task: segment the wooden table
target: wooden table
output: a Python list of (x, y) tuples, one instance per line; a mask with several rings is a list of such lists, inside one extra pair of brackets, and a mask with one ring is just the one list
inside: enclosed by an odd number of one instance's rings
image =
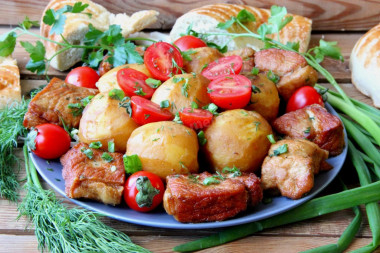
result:
[[(311, 40), (311, 46), (316, 45), (321, 38), (330, 41), (338, 41), (345, 59), (344, 63), (330, 60), (326, 60), (323, 65), (329, 70), (341, 85), (348, 95), (372, 105), (371, 100), (359, 93), (350, 82), (349, 56), (355, 42), (370, 28), (380, 22), (380, 1), (349, 1), (331, 1), (327, 0), (315, 1), (224, 1), (230, 3), (244, 3), (267, 8), (272, 4), (283, 4), (288, 8), (289, 12), (303, 15), (313, 18), (313, 34)], [(296, 252), (331, 243), (335, 243), (354, 216), (352, 210), (344, 210), (306, 221), (267, 230), (261, 233), (217, 247), (202, 252)], [(134, 242), (154, 252), (171, 252), (172, 247), (211, 234), (224, 229), (188, 230), (176, 230), (145, 227), (122, 222), (105, 217), (101, 220), (106, 224), (128, 234)], [(36, 239), (34, 235), (33, 227), (27, 228), (29, 221), (23, 218), (17, 221), (17, 205), (6, 200), (0, 199), (0, 252), (38, 252)], [(114, 12), (121, 10), (130, 13), (140, 9), (157, 9), (161, 14), (159, 22), (153, 27), (157, 29), (169, 29), (177, 16), (190, 9), (216, 1), (174, 1), (166, 0), (158, 1), (151, 7), (147, 1), (105, 1), (95, 0)], [(21, 0), (7, 1), (2, 0), (0, 4), (0, 35), (23, 20), (24, 15), (28, 15), (31, 20), (38, 20), (48, 0), (34, 1)], [(22, 89), (24, 94), (33, 88), (46, 83), (44, 77), (35, 75), (24, 69), (29, 57), (18, 44), (14, 56), (17, 60), (20, 68)], [(371, 242), (371, 233), (365, 217), (363, 225), (349, 249), (352, 250), (363, 246)], [(345, 178), (354, 185), (357, 183), (356, 173), (348, 162), (342, 170)], [(339, 183), (334, 181), (321, 195), (327, 194), (339, 191)], [(59, 72), (51, 68), (49, 75), (64, 78), (66, 73)], [(61, 196), (59, 197), (70, 207), (75, 206)], [(25, 173), (22, 168), (19, 176), (20, 180), (25, 177)], [(23, 40), (36, 41), (32, 37), (24, 36)], [(322, 77), (319, 83), (330, 87)], [(18, 148), (17, 155), (22, 157), (22, 152)], [(21, 190), (20, 195), (24, 198), (25, 192)], [(50, 188), (45, 182), (43, 187)], [(39, 33), (36, 28), (34, 32)]]

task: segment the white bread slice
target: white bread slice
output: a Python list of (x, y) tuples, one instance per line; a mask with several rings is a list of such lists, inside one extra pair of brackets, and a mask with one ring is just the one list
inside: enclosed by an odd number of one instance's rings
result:
[[(123, 37), (127, 37), (131, 34), (141, 30), (157, 21), (158, 12), (153, 10), (136, 12), (131, 17), (124, 13), (120, 14), (113, 14), (106, 10), (104, 7), (89, 0), (80, 0), (84, 4), (90, 4), (82, 13), (65, 13), (67, 18), (64, 26), (63, 35), (68, 42), (74, 44), (83, 44), (84, 37), (88, 30), (88, 26), (90, 23), (97, 29), (103, 31), (107, 30), (111, 24), (121, 25)], [(61, 71), (66, 70), (81, 60), (83, 49), (71, 49), (58, 54), (51, 62), (51, 66)], [(68, 5), (73, 5), (79, 1), (73, 0), (52, 0), (46, 7), (42, 15), (40, 31), (41, 35), (55, 41), (63, 42), (63, 40), (59, 34), (49, 35), (51, 26), (44, 24), (42, 21), (44, 14), (48, 9), (52, 9), (56, 10)], [(60, 45), (45, 41), (46, 53), (47, 59), (61, 49)], [(90, 13), (93, 15), (90, 17), (84, 13)]]
[[(209, 5), (194, 9), (178, 18), (171, 31), (170, 35), (171, 41), (174, 41), (180, 37), (180, 34), (185, 33), (187, 28), (192, 24), (192, 29), (197, 32), (202, 33), (225, 33), (229, 32), (234, 33), (243, 33), (246, 31), (237, 25), (234, 25), (227, 30), (223, 30), (216, 27), (219, 22), (225, 22), (233, 16), (236, 16), (242, 9), (246, 9), (254, 15), (256, 19), (256, 22), (248, 22), (246, 25), (251, 31), (256, 32), (261, 24), (267, 22), (270, 15), (270, 10), (257, 8), (245, 5), (223, 4), (216, 4), (214, 5)], [(280, 43), (281, 42), (285, 44), (288, 42), (300, 42), (300, 52), (304, 52), (307, 50), (310, 39), (312, 21), (310, 19), (297, 15), (289, 14), (288, 15), (293, 16), (293, 20), (282, 29), (279, 34)], [(213, 42), (223, 47), (227, 42), (228, 50), (234, 50), (248, 46), (256, 50), (261, 49), (264, 45), (261, 41), (253, 38), (242, 37), (229, 41), (229, 36), (221, 36), (208, 36), (205, 40)], [(277, 34), (273, 34), (267, 37), (277, 39)]]
[(350, 61), (350, 66), (351, 72), (352, 82), (359, 91), (368, 96), (372, 98), (373, 102), (376, 107), (380, 107), (380, 24), (370, 30), (358, 40), (353, 49), (351, 54)]
[(0, 109), (8, 105), (15, 101), (21, 101), (21, 94), (20, 77), (19, 70), (16, 60), (9, 56), (7, 57), (0, 57)]

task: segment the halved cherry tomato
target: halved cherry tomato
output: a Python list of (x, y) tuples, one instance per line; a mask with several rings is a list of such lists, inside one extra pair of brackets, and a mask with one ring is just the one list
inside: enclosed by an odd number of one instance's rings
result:
[(165, 189), (162, 181), (160, 177), (150, 172), (144, 171), (138, 171), (130, 176), (126, 182), (124, 189), (124, 199), (127, 205), (132, 209), (141, 212), (146, 212), (150, 211), (154, 209), (162, 202)]
[(128, 97), (135, 96), (140, 96), (149, 99), (151, 98), (155, 90), (145, 83), (145, 80), (148, 79), (148, 76), (141, 72), (134, 69), (128, 68), (124, 68), (126, 69), (120, 69), (117, 73), (117, 81), (120, 87), (125, 93)]
[(324, 106), (324, 103), (322, 97), (313, 87), (309, 86), (304, 86), (295, 91), (290, 98), (287, 104), (286, 111), (287, 112), (289, 112), (297, 110), (312, 104), (318, 104)]
[(149, 123), (161, 121), (168, 121), (173, 119), (174, 117), (172, 113), (169, 110), (160, 108), (160, 106), (154, 103), (147, 99), (141, 97), (135, 96), (131, 97), (132, 117), (133, 119), (137, 124), (142, 125)]
[(154, 78), (163, 81), (167, 80), (173, 75), (181, 73), (181, 71), (178, 67), (183, 68), (183, 59), (179, 50), (172, 45), (168, 43), (164, 42), (158, 42), (153, 44), (147, 48), (144, 54), (144, 62), (146, 66)]
[(83, 87), (97, 89), (96, 84), (100, 77), (99, 76), (95, 70), (89, 67), (83, 66), (85, 67), (78, 67), (71, 70), (66, 77), (65, 82), (68, 83), (78, 86)]
[(211, 63), (203, 70), (201, 74), (208, 79), (211, 80), (217, 79), (217, 78), (229, 75), (238, 74), (239, 74), (242, 68), (243, 62), (241, 57), (236, 55), (231, 55), (233, 56), (229, 56), (218, 59), (215, 61)]
[(173, 44), (175, 44), (181, 51), (185, 51), (193, 48), (206, 47), (207, 47), (207, 44), (202, 40), (194, 36), (190, 35), (185, 35), (187, 36), (183, 36), (176, 40)]
[(199, 109), (188, 108), (184, 108), (183, 110), (179, 112), (179, 114), (180, 118), (184, 125), (189, 127), (195, 129), (195, 130), (200, 129), (207, 127), (211, 124), (213, 116), (213, 114), (207, 110)]
[(209, 92), (208, 94), (212, 102), (218, 106), (224, 109), (236, 109), (245, 107), (249, 103), (251, 96), (251, 81), (247, 77), (240, 75), (230, 75), (221, 77), (210, 82), (208, 86)]
[(70, 146), (71, 139), (68, 133), (61, 127), (50, 123), (47, 123), (36, 126), (35, 129), (30, 132), (27, 139), (28, 145), (35, 154), (40, 157), (46, 159), (54, 159), (58, 158), (64, 154), (69, 150)]

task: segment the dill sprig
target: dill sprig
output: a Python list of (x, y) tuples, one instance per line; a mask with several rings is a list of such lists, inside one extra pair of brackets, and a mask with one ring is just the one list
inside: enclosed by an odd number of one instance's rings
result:
[(19, 183), (14, 168), (20, 168), (19, 162), (19, 158), (14, 155), (14, 150), (17, 146), (17, 138), (26, 134), (26, 130), (23, 125), (23, 118), (28, 106), (29, 100), (22, 99), (22, 102), (16, 102), (0, 110), (0, 197), (5, 198), (11, 201), (18, 201), (18, 195), (17, 190), (19, 187)]
[(24, 149), (25, 165), (27, 177), (27, 182), (25, 186), (27, 193), (19, 207), (20, 216), (26, 216), (31, 220), (35, 228), (35, 232), (39, 245), (40, 250), (46, 249), (52, 252), (130, 252), (140, 253), (151, 252), (146, 249), (134, 244), (127, 235), (102, 223), (97, 217), (95, 213), (82, 209), (75, 208), (69, 209), (58, 200), (54, 192), (50, 190), (43, 189), (38, 178), (36, 169), (32, 161), (30, 160), (26, 145), (24, 145)]

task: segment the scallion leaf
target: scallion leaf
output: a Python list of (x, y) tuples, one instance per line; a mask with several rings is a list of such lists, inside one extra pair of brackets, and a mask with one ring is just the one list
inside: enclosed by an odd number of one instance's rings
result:
[(138, 155), (135, 154), (133, 155), (129, 155), (131, 156), (125, 155), (123, 156), (124, 166), (125, 170), (127, 174), (132, 174), (138, 171), (142, 170), (142, 164), (140, 158), (139, 159)]

